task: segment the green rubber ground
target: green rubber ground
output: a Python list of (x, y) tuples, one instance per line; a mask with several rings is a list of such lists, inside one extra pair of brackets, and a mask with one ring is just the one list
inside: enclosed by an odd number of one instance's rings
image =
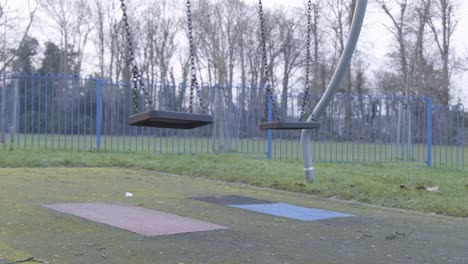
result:
[[(36, 168), (32, 169), (0, 169), (0, 264), (31, 259), (30, 263), (137, 263), (187, 264), (192, 263), (325, 263), (360, 263), (364, 264), (395, 263), (468, 263), (468, 219), (454, 218), (323, 199), (312, 196), (276, 191), (182, 176), (166, 175), (151, 172), (116, 168)], [(118, 203), (140, 206), (231, 227), (227, 230), (154, 237), (145, 237), (126, 231), (62, 214), (43, 208), (41, 204), (92, 201)], [(186, 198), (210, 195), (239, 195), (315, 208), (330, 210), (353, 214), (358, 217), (309, 222), (286, 219), (198, 201)], [(125, 192), (133, 192), (134, 198), (125, 198)]]

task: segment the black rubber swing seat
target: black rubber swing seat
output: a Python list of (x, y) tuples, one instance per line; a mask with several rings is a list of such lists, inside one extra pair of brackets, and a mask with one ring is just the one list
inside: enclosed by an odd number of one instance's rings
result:
[(128, 118), (128, 124), (132, 126), (152, 127), (161, 128), (187, 129), (191, 129), (211, 124), (213, 123), (213, 117), (209, 115), (201, 114), (188, 113), (168, 111), (152, 110), (133, 115)]
[(259, 124), (260, 131), (261, 130), (293, 130), (312, 129), (316, 129), (320, 127), (320, 122), (309, 122), (289, 121), (276, 121), (272, 122), (264, 122)]

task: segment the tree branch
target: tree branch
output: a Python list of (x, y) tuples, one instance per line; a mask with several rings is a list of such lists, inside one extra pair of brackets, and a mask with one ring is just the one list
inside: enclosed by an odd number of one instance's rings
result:
[(14, 49), (13, 52), (12, 56), (5, 61), (3, 66), (0, 71), (0, 72), (4, 72), (9, 65), (11, 64), (14, 59), (16, 59), (19, 48), (20, 47), (23, 45), (26, 39), (29, 34), (29, 32), (34, 20), (35, 14), (38, 8), (36, 4), (34, 10), (30, 11), (29, 18), (29, 22), (25, 30), (18, 46), (18, 48)]

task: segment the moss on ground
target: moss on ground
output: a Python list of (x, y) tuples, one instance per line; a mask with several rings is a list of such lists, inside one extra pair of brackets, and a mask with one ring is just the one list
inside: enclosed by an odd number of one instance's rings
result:
[[(0, 248), (0, 258), (6, 256), (10, 260), (32, 257), (52, 263), (68, 264), (93, 263), (266, 263), (339, 263), (352, 258), (357, 263), (409, 263), (406, 255), (410, 253), (413, 263), (443, 263), (442, 260), (461, 259), (466, 257), (466, 232), (468, 224), (465, 220), (416, 214), (337, 202), (305, 195), (208, 180), (200, 178), (162, 174), (144, 170), (105, 167), (97, 168), (55, 168), (0, 168), (0, 224), (0, 245), (7, 245), (6, 249)], [(140, 206), (227, 226), (228, 230), (155, 237), (143, 237), (139, 235), (53, 211), (40, 206), (47, 203), (88, 202), (92, 201), (117, 203)], [(275, 217), (198, 201), (186, 198), (197, 196), (235, 195), (233, 194), (321, 209), (331, 210), (358, 215), (349, 221), (305, 222)], [(393, 241), (384, 238), (396, 230), (411, 235), (407, 237)], [(225, 162), (226, 157), (218, 156), (213, 164), (203, 161), (204, 166), (215, 166), (219, 162)], [(267, 170), (268, 162), (261, 161), (258, 166), (257, 170)], [(282, 177), (273, 175), (269, 182), (280, 182)], [(231, 174), (218, 167), (215, 171), (223, 175)], [(124, 196), (125, 192), (132, 192), (134, 197), (129, 199)], [(293, 183), (302, 184), (299, 173)], [(225, 165), (230, 169), (239, 165)], [(300, 185), (295, 188), (313, 188)], [(441, 254), (432, 254), (437, 249)]]
[[(48, 151), (0, 151), (0, 166), (7, 167), (55, 167), (59, 166), (74, 167), (115, 167), (145, 170), (206, 178), (231, 182), (244, 183), (256, 186), (316, 195), (385, 206), (461, 217), (468, 217), (468, 173), (458, 170), (436, 169), (429, 169), (418, 163), (328, 164), (316, 164), (317, 183), (311, 184), (306, 184), (303, 179), (301, 161), (271, 161), (250, 156), (235, 154), (224, 154), (178, 155), (174, 154), (162, 155), (135, 153)], [(439, 192), (427, 192), (424, 187), (439, 187)]]

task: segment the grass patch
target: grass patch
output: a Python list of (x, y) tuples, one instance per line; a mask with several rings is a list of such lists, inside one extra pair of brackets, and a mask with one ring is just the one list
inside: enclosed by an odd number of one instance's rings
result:
[[(213, 144), (213, 137), (198, 137), (198, 132), (177, 130), (168, 132), (168, 136), (161, 136), (161, 130), (144, 129), (139, 132), (140, 136), (114, 136), (102, 134), (100, 151), (121, 152), (172, 154), (200, 153), (241, 153), (266, 157), (268, 143), (263, 132), (251, 138), (232, 138), (226, 141), (223, 147)], [(383, 143), (367, 143), (359, 141), (341, 141), (335, 138), (326, 141), (315, 135), (311, 145), (311, 150), (315, 160), (321, 162), (427, 162), (427, 144), (413, 144), (409, 146), (405, 144)], [(18, 134), (12, 138), (8, 135), (6, 144), (0, 145), (0, 151), (5, 151), (11, 147), (16, 150), (27, 151), (48, 151), (52, 150), (69, 151), (85, 151), (97, 149), (97, 139), (95, 135), (34, 134)], [(289, 136), (283, 131), (277, 131), (273, 133), (272, 152), (273, 160), (298, 160), (302, 158), (302, 149), (299, 141), (300, 131), (288, 132)], [(462, 169), (464, 164), (468, 164), (468, 155), (463, 155), (468, 149), (460, 146), (440, 145), (432, 144), (432, 166), (437, 167)]]
[[(168, 154), (160, 155), (135, 153), (57, 151), (0, 151), (0, 167), (115, 167), (140, 169), (206, 178), (231, 182), (245, 183), (256, 186), (317, 195), (324, 197), (355, 201), (397, 208), (421, 211), (460, 217), (468, 217), (468, 178), (466, 173), (458, 170), (436, 169), (428, 169), (417, 163), (321, 164), (315, 164), (317, 181), (313, 184), (306, 184), (303, 179), (301, 161), (272, 161), (256, 158), (252, 156), (233, 154), (216, 155), (212, 154), (187, 155)], [(429, 192), (421, 188), (439, 186), (440, 192)]]

